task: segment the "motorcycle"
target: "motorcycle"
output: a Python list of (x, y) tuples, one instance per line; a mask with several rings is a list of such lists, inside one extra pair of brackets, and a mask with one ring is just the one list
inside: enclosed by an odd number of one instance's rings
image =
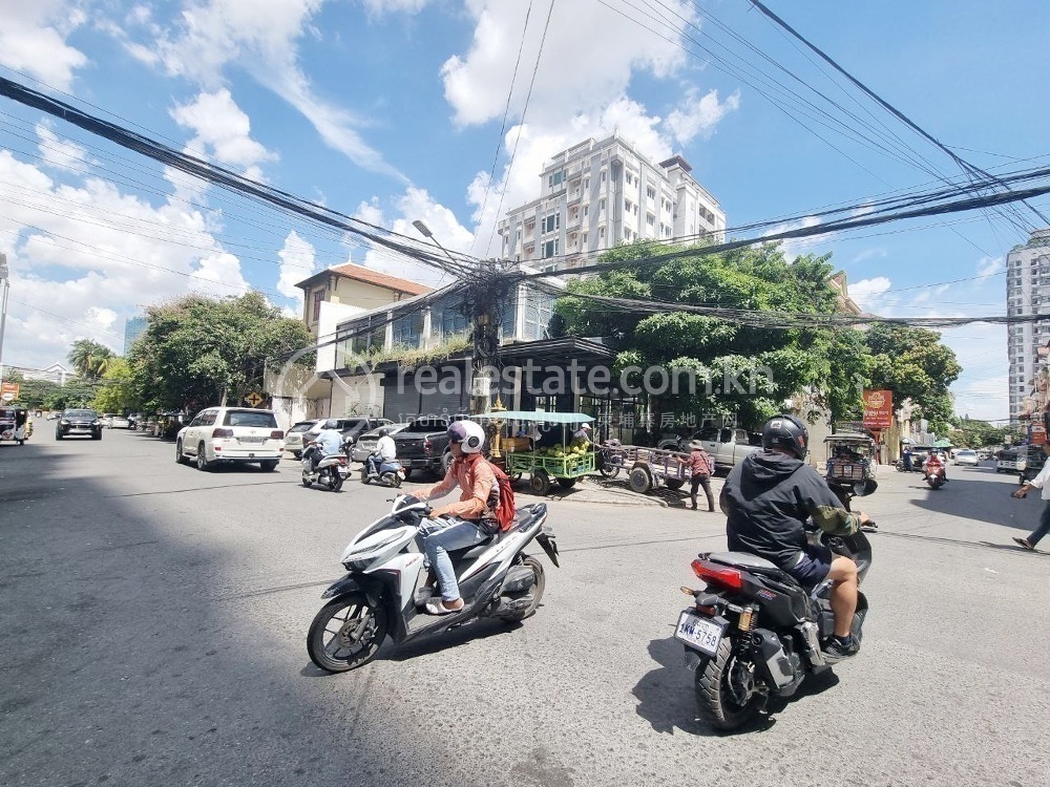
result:
[[(803, 588), (795, 579), (764, 558), (740, 552), (702, 553), (691, 563), (694, 573), (708, 585), (705, 590), (682, 589), (695, 603), (681, 612), (674, 637), (684, 644), (687, 665), (695, 671), (695, 686), (699, 715), (717, 730), (729, 731), (737, 729), (754, 719), (772, 697), (787, 698), (793, 695), (806, 678), (826, 672), (836, 661), (821, 650), (834, 634), (834, 616), (830, 605), (831, 581), (826, 579), (810, 590)], [(826, 544), (834, 553), (847, 555), (856, 561), (861, 581), (871, 564), (871, 545), (862, 531), (849, 536), (834, 536), (809, 530), (809, 539)], [(859, 642), (869, 603), (860, 592), (852, 626), (852, 634)]]
[(398, 488), (405, 479), (406, 475), (404, 468), (396, 458), (392, 460), (382, 460), (376, 473), (369, 473), (369, 465), (367, 461), (361, 471), (361, 482), (367, 485), (374, 480), (384, 486)]
[(511, 530), (493, 535), (478, 545), (449, 553), (456, 571), (464, 604), (461, 610), (437, 617), (426, 612), (426, 603), (434, 596), (434, 588), (426, 582), (431, 573), (424, 565), (423, 528), (430, 510), (427, 503), (406, 494), (395, 497), (391, 511), (357, 534), (344, 551), (340, 561), (348, 572), (321, 595), (328, 600), (312, 621), (307, 636), (307, 649), (312, 663), (326, 671), (336, 673), (355, 669), (373, 660), (387, 635), (398, 645), (425, 634), (437, 634), (487, 616), (515, 624), (536, 613), (546, 584), (543, 567), (538, 559), (525, 553), (525, 548), (535, 539), (554, 565), (559, 566), (554, 535), (546, 525), (547, 507), (542, 503), (522, 506)]
[(927, 483), (932, 490), (938, 490), (946, 481), (944, 468), (940, 466), (934, 466), (925, 470), (925, 479)]
[(339, 492), (350, 472), (348, 460), (345, 453), (335, 454), (323, 457), (314, 468), (314, 458), (321, 450), (319, 446), (314, 444), (307, 447), (301, 456), (302, 470), (302, 485), (310, 489), (315, 482), (334, 492)]

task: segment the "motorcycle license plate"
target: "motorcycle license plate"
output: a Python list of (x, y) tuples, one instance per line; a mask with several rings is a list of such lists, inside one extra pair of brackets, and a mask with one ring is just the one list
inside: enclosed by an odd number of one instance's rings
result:
[(675, 634), (676, 638), (710, 656), (715, 656), (724, 630), (724, 626), (709, 620), (704, 619), (688, 611), (683, 611), (679, 619)]

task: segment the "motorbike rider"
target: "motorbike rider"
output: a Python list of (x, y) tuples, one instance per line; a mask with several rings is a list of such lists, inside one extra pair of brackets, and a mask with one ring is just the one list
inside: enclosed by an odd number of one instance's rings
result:
[(341, 453), (343, 449), (343, 438), (341, 432), (335, 429), (323, 429), (308, 443), (308, 447), (315, 444), (319, 450), (311, 452), (311, 472), (315, 472), (318, 465), (325, 457)]
[(460, 595), (454, 568), (448, 552), (481, 543), (499, 528), (494, 513), (499, 504), (499, 486), (491, 465), (482, 455), (485, 437), (484, 429), (474, 421), (461, 420), (452, 423), (447, 430), (453, 460), (444, 478), (439, 484), (414, 492), (419, 500), (429, 500), (447, 495), (459, 486), (461, 492), (459, 501), (432, 510), (430, 514), (431, 524), (425, 526), (424, 548), (429, 564), (436, 573), (441, 593), (440, 599), (433, 599), (425, 606), (429, 613), (439, 615), (455, 612), (463, 608), (464, 602)]
[(949, 481), (947, 474), (947, 463), (940, 457), (939, 452), (931, 451), (924, 465), (924, 477), (928, 479), (933, 469), (939, 468), (945, 483)]
[(365, 459), (368, 476), (378, 476), (382, 463), (393, 461), (396, 457), (396, 445), (393, 439), (390, 435), (390, 430), (387, 426), (379, 429), (379, 437), (375, 450)]
[(825, 654), (837, 659), (854, 655), (859, 649), (859, 643), (850, 632), (858, 596), (858, 569), (853, 559), (832, 553), (826, 546), (808, 544), (804, 523), (809, 517), (826, 532), (852, 533), (869, 520), (862, 512), (848, 512), (817, 471), (804, 461), (808, 448), (808, 430), (800, 420), (790, 415), (779, 415), (767, 422), (762, 431), (762, 451), (751, 453), (729, 473), (720, 496), (720, 507), (727, 516), (728, 546), (730, 550), (747, 552), (768, 559), (809, 589), (829, 577), (833, 583), (830, 598), (834, 619), (834, 637), (825, 646)]

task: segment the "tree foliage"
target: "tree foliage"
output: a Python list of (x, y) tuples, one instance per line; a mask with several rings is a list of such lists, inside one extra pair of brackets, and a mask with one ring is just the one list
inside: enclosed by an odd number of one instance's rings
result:
[(649, 259), (656, 251), (667, 253), (667, 247), (641, 243), (617, 248), (603, 256), (603, 261), (618, 261), (624, 264), (593, 279), (572, 282), (556, 308), (573, 334), (612, 337), (620, 353), (617, 364), (690, 368), (702, 382), (694, 396), (669, 396), (660, 403), (664, 411), (733, 413), (744, 423), (755, 425), (783, 408), (783, 400), (802, 391), (814, 391), (836, 419), (855, 417), (860, 411), (860, 392), (868, 363), (860, 331), (846, 330), (750, 327), (720, 318), (674, 311), (647, 316), (627, 313), (579, 296), (602, 295), (651, 299), (665, 302), (799, 313), (830, 314), (836, 310), (837, 292), (828, 282), (833, 270), (827, 257), (802, 256), (789, 263), (775, 243), (714, 254), (703, 251), (654, 266), (631, 265), (631, 261)]
[(147, 410), (194, 410), (223, 402), (240, 405), (250, 392), (264, 392), (264, 372), (267, 362), (282, 364), (290, 354), (313, 345), (312, 335), (301, 321), (284, 317), (258, 292), (250, 292), (240, 297), (218, 300), (198, 295), (186, 296), (171, 303), (147, 309), (147, 329), (133, 346), (128, 359), (131, 369), (131, 392)]
[(125, 358), (114, 356), (109, 360), (92, 404), (95, 410), (101, 413), (110, 412), (124, 414), (138, 407), (138, 402), (132, 384), (131, 370), (130, 366)]
[(921, 416), (929, 421), (931, 429), (938, 434), (946, 433), (953, 414), (953, 402), (948, 389), (962, 371), (953, 351), (940, 342), (940, 334), (931, 330), (898, 325), (877, 324), (872, 326), (866, 334), (866, 343), (872, 355), (870, 374), (872, 387), (892, 390), (895, 404), (909, 397), (918, 406)]

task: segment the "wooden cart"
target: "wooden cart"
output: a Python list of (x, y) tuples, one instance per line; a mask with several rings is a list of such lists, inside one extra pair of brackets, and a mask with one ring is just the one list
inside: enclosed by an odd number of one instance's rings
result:
[(601, 473), (607, 477), (615, 477), (621, 468), (628, 472), (628, 486), (635, 492), (645, 494), (661, 486), (674, 490), (680, 489), (690, 477), (689, 465), (678, 461), (689, 456), (674, 450), (628, 445), (605, 444), (598, 450), (602, 452)]

